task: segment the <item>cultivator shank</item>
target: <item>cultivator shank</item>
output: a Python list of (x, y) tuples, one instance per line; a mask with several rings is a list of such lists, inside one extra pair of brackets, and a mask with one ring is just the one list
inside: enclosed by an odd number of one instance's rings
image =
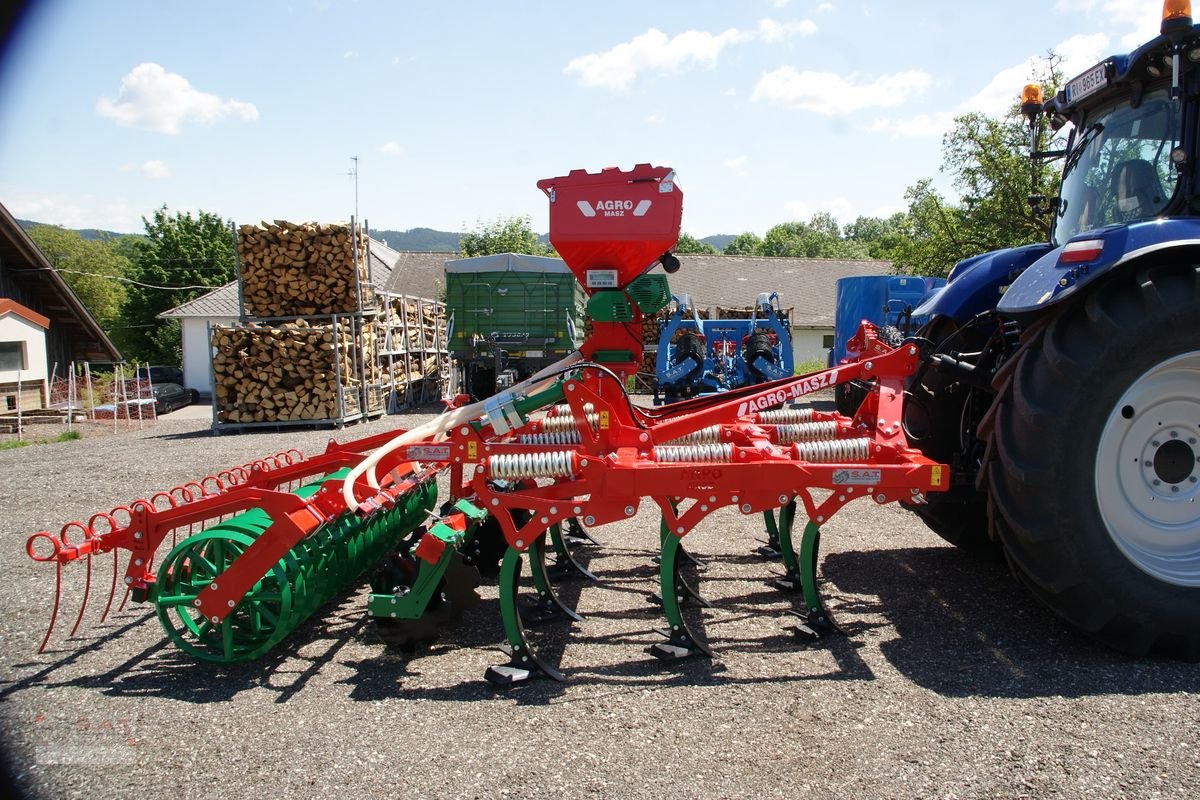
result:
[[(670, 297), (664, 276), (647, 274), (651, 266), (678, 267), (669, 250), (678, 236), (682, 197), (671, 170), (641, 164), (630, 171), (577, 172), (538, 183), (551, 201), (551, 240), (585, 288), (596, 332), (581, 351), (490, 400), (454, 409), (410, 431), (334, 446), (313, 460), (291, 454), (215, 481), (203, 481), (139, 502), (101, 534), (90, 522), (81, 544), (41, 532), (29, 540), (30, 555), (58, 565), (119, 549), (131, 553), (125, 582), (136, 598), (153, 601), (172, 641), (196, 657), (225, 661), (251, 658), (269, 649), (324, 602), (376, 565), (367, 606), (385, 640), (406, 650), (431, 641), (462, 617), (482, 579), (496, 578), (509, 660), (486, 673), (491, 682), (507, 686), (539, 675), (561, 680), (563, 673), (538, 655), (526, 636), (526, 624), (547, 619), (581, 620), (554, 592), (553, 579), (596, 577), (575, 560), (571, 546), (591, 537), (587, 529), (632, 519), (647, 498), (660, 516), (659, 596), (667, 628), (649, 652), (666, 661), (712, 651), (685, 621), (680, 605), (701, 599), (680, 573), (684, 537), (719, 508), (764, 516), (769, 541), (763, 553), (780, 556), (786, 573), (775, 585), (800, 597), (798, 636), (810, 640), (836, 630), (816, 587), (820, 529), (843, 505), (863, 496), (878, 503), (915, 502), (949, 482), (944, 468), (908, 446), (901, 425), (903, 379), (917, 367), (917, 346), (888, 347), (868, 324), (858, 332), (855, 363), (650, 409), (632, 404), (624, 381), (641, 360), (641, 318), (662, 308)], [(854, 379), (875, 387), (853, 418), (796, 404), (812, 393)], [(169, 550), (154, 575), (149, 565), (168, 532), (205, 525)], [(447, 471), (451, 494), (431, 520), (436, 472)], [(538, 599), (522, 614), (519, 580), (527, 564)], [(801, 513), (806, 521), (797, 542), (792, 529)]]

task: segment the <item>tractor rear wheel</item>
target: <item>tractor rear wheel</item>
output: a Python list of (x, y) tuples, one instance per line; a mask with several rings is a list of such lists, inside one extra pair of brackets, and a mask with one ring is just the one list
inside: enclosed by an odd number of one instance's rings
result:
[[(911, 444), (932, 459), (951, 466), (950, 491), (929, 493), (924, 504), (909, 507), (932, 531), (951, 544), (968, 551), (996, 555), (996, 545), (988, 536), (986, 495), (974, 487), (984, 448), (976, 437), (976, 424), (993, 399), (992, 393), (963, 383), (925, 363), (907, 381), (904, 414), (905, 431)], [(929, 322), (916, 335), (935, 343), (933, 354), (952, 351), (979, 351), (987, 344), (987, 336), (974, 328), (963, 329), (951, 318), (939, 317)]]
[(1200, 266), (1162, 263), (1115, 276), (1028, 331), (1021, 348), (1005, 370), (993, 415), (984, 429), (995, 457), (986, 468), (996, 528), (1015, 573), (1041, 600), (1068, 621), (1104, 643), (1127, 653), (1166, 652), (1191, 660), (1200, 660), (1200, 344), (1194, 326), (1200, 315)]

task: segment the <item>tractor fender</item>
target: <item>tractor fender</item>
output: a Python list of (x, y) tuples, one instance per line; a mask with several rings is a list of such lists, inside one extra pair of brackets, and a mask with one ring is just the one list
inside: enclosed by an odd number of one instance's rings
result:
[[(1072, 238), (1068, 244), (1045, 253), (1016, 278), (1000, 300), (997, 309), (1006, 316), (1020, 320), (1035, 316), (1077, 295), (1083, 290), (1114, 271), (1151, 255), (1160, 256), (1188, 251), (1193, 259), (1200, 248), (1200, 220), (1191, 218), (1162, 218), (1129, 224), (1115, 225), (1082, 233)], [(1072, 247), (1086, 242), (1101, 242), (1102, 246), (1097, 256), (1087, 261), (1063, 261), (1063, 255)]]
[(1052, 249), (1049, 243), (1038, 243), (981, 254), (958, 262), (949, 273), (946, 285), (929, 292), (914, 311), (914, 316), (938, 316), (949, 317), (962, 324), (981, 313), (992, 310), (1013, 281), (1027, 268)]

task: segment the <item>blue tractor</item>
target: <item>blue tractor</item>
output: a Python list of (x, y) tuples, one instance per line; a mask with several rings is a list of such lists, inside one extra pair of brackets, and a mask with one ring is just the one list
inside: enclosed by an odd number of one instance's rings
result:
[[(904, 423), (911, 442), (931, 457), (952, 465), (953, 490), (912, 507), (932, 529), (951, 542), (966, 548), (1001, 548), (1017, 577), (1058, 614), (1096, 639), (1128, 653), (1158, 651), (1200, 660), (1200, 26), (1193, 26), (1189, 4), (1167, 0), (1160, 35), (1129, 54), (1111, 56), (1072, 80), (1050, 100), (1042, 103), (1040, 86), (1026, 86), (1021, 107), (1030, 123), (1034, 158), (1062, 157), (1063, 165), (1058, 197), (1030, 199), (1053, 217), (1050, 241), (978, 255), (955, 264), (946, 283), (914, 311), (930, 320), (916, 335), (925, 350), (922, 366), (910, 380)], [(1056, 152), (1036, 151), (1046, 125), (1058, 132), (1065, 146)]]
[(703, 320), (687, 295), (673, 296), (674, 309), (660, 333), (656, 357), (655, 404), (669, 403), (692, 397), (716, 393), (790, 376), (794, 373), (794, 357), (788, 327), (779, 310), (777, 293), (763, 293), (758, 296), (748, 318), (735, 319)]

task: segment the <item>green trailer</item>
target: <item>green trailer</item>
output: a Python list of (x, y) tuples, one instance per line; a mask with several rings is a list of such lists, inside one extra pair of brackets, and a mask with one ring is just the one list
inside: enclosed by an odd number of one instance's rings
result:
[(579, 348), (584, 331), (585, 296), (575, 277), (562, 259), (509, 253), (446, 261), (446, 299), (450, 328), (449, 349), (457, 364), (460, 389), (481, 400), (528, 377)]

